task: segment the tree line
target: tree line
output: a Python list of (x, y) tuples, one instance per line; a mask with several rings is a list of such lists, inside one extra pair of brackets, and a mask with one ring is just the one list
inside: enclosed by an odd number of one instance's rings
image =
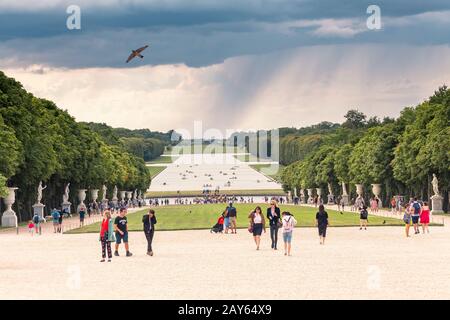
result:
[[(155, 157), (162, 153), (165, 143), (156, 138), (148, 142), (150, 152), (146, 150), (139, 152), (130, 147), (126, 138), (116, 134), (113, 129), (113, 135), (108, 137), (106, 125), (97, 125), (106, 131), (102, 133), (93, 128), (94, 124), (79, 123), (65, 111), (60, 109), (51, 101), (35, 97), (24, 89), (20, 83), (0, 72), (0, 196), (4, 197), (7, 193), (6, 185), (18, 187), (14, 208), (20, 221), (27, 219), (32, 215), (32, 206), (36, 200), (37, 185), (42, 180), (48, 187), (44, 192), (43, 202), (47, 210), (61, 205), (65, 184), (70, 181), (70, 202), (77, 204), (77, 189), (100, 188), (104, 183), (108, 188), (108, 196), (111, 200), (111, 193), (115, 185), (121, 190), (137, 190), (147, 191), (151, 178), (144, 161), (145, 157)], [(5, 210), (2, 203), (0, 210)]]
[(306, 131), (306, 134), (290, 133), (280, 139), (280, 162), (288, 165), (281, 174), (285, 190), (320, 187), (325, 191), (329, 182), (335, 195), (342, 193), (341, 182), (350, 183), (350, 191), (355, 194), (355, 183), (364, 184), (366, 196), (371, 195), (371, 184), (379, 182), (382, 186), (382, 199), (385, 205), (393, 195), (416, 196), (426, 200), (432, 196), (431, 183), (433, 172), (438, 176), (445, 207), (447, 211), (450, 176), (450, 89), (443, 85), (430, 98), (417, 106), (404, 108), (397, 119), (386, 118), (381, 121), (374, 117), (367, 120), (367, 116), (357, 110), (349, 110), (345, 116), (346, 121), (338, 126), (334, 125), (319, 133)]

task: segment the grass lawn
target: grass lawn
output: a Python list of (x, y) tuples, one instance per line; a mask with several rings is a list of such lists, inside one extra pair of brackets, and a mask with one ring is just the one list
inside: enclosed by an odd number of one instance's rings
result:
[(265, 169), (269, 168), (271, 166), (268, 164), (253, 164), (255, 165), (250, 165), (250, 167), (257, 171), (262, 173), (272, 178), (277, 181), (281, 181), (281, 173), (284, 167), (283, 165), (279, 165), (279, 168), (277, 172), (268, 174)]
[(146, 164), (150, 164), (167, 163), (172, 163), (176, 158), (177, 157), (165, 156), (160, 156), (148, 162), (146, 162)]
[[(224, 204), (209, 204), (205, 205), (187, 205), (160, 207), (155, 209), (158, 221), (157, 230), (176, 230), (199, 229), (209, 229), (216, 223), (219, 216), (226, 207)], [(313, 227), (315, 223), (315, 219), (316, 209), (311, 207), (291, 206), (285, 206), (281, 205), (279, 209), (289, 211), (294, 215), (298, 222), (297, 227)], [(332, 210), (327, 210), (330, 220), (330, 226), (354, 226), (359, 225), (359, 214), (345, 212), (342, 216), (339, 212)], [(247, 217), (250, 211), (254, 209), (257, 204), (236, 204), (238, 215), (238, 228), (247, 228), (248, 224)], [(149, 209), (144, 210), (129, 214), (128, 217), (129, 231), (142, 231), (142, 215)], [(383, 221), (387, 221), (383, 226), (402, 226), (403, 222), (399, 219), (371, 216), (369, 218), (369, 226), (379, 225), (383, 225)], [(76, 233), (99, 232), (100, 223), (96, 223), (82, 228), (69, 231), (68, 233)], [(264, 213), (268, 204), (260, 204)]]
[(147, 167), (150, 173), (152, 179), (154, 178), (165, 169), (168, 168), (165, 166), (149, 166)]
[[(226, 194), (230, 196), (234, 195), (237, 196), (263, 196), (267, 195), (274, 196), (286, 196), (283, 190), (277, 189), (262, 189), (260, 190), (222, 190), (221, 194)], [(177, 191), (156, 191), (146, 192), (146, 197), (175, 197), (179, 196), (184, 197), (204, 197), (200, 190), (188, 190), (186, 191), (180, 191), (180, 194), (177, 193)]]

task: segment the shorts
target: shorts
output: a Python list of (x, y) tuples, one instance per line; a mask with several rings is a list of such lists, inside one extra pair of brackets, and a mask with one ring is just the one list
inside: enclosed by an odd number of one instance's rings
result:
[(257, 223), (253, 224), (253, 236), (261, 236), (263, 228), (262, 223)]
[(360, 222), (363, 223), (367, 223), (368, 221), (368, 219), (362, 219), (361, 217)]
[(116, 238), (116, 243), (119, 244), (123, 241), (124, 243), (128, 243), (128, 232), (124, 232), (124, 233), (122, 236), (119, 232), (115, 232)]
[(236, 217), (229, 217), (230, 224), (232, 225), (236, 225)]
[(419, 222), (419, 216), (412, 216), (412, 223), (414, 224), (418, 224)]
[(283, 241), (286, 243), (291, 243), (292, 237), (292, 231), (288, 232), (283, 233)]
[(324, 237), (326, 237), (327, 226), (326, 225), (324, 226), (319, 225), (318, 227), (319, 235), (319, 236)]
[(53, 221), (53, 225), (59, 225), (59, 221)]
[(229, 218), (227, 217), (228, 218), (224, 218), (224, 226), (226, 229), (229, 225)]

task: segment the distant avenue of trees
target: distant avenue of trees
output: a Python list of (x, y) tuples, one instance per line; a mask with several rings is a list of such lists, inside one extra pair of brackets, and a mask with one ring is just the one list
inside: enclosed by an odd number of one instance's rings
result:
[(346, 121), (340, 125), (328, 125), (319, 132), (317, 126), (305, 130), (301, 133), (295, 132), (290, 133), (280, 139), (280, 162), (288, 165), (284, 170), (282, 176), (285, 190), (320, 187), (327, 191), (327, 184), (330, 183), (335, 194), (342, 194), (340, 183), (344, 182), (350, 185), (353, 195), (355, 183), (365, 184), (366, 196), (371, 194), (371, 183), (382, 183), (384, 204), (392, 195), (417, 196), (425, 200), (432, 196), (431, 184), (432, 174), (435, 173), (438, 177), (444, 204), (447, 208), (450, 176), (450, 90), (444, 85), (436, 91), (432, 97), (417, 106), (404, 108), (398, 119), (385, 118), (381, 121), (376, 118), (368, 118), (362, 113), (356, 110), (349, 110), (345, 116)]
[[(447, 211), (450, 174), (450, 89), (443, 85), (428, 100), (415, 107), (404, 108), (397, 120), (387, 117), (381, 120), (376, 117), (369, 117), (355, 109), (347, 111), (343, 124), (324, 122), (309, 127), (299, 128), (279, 128), (279, 162), (286, 166), (281, 174), (285, 191), (303, 188), (321, 188), (326, 191), (329, 182), (335, 195), (342, 194), (341, 183), (345, 182), (350, 188), (350, 192), (355, 195), (355, 183), (364, 184), (366, 196), (371, 195), (371, 184), (378, 183), (382, 184), (382, 199), (385, 205), (392, 195), (417, 196), (425, 200), (432, 196), (431, 185), (432, 173), (438, 176), (445, 207)], [(255, 138), (255, 134), (242, 132), (231, 135), (228, 143), (236, 145), (236, 135), (243, 134)], [(258, 145), (267, 143), (267, 150), (270, 150), (271, 142), (270, 136), (266, 141), (258, 141)], [(249, 138), (240, 146), (248, 148)], [(259, 152), (249, 151), (260, 157)]]
[[(28, 219), (32, 213), (32, 206), (36, 200), (36, 189), (41, 179), (48, 187), (44, 192), (43, 201), (47, 210), (61, 205), (64, 186), (67, 182), (71, 183), (70, 201), (74, 204), (79, 203), (76, 194), (78, 188), (100, 188), (102, 184), (107, 184), (109, 194), (115, 185), (121, 190), (147, 190), (151, 178), (144, 161), (158, 157), (164, 150), (164, 146), (170, 144), (171, 131), (167, 134), (142, 130), (114, 129), (103, 124), (79, 123), (65, 111), (58, 108), (53, 102), (35, 97), (23, 89), (20, 83), (0, 72), (0, 197), (8, 194), (5, 185), (18, 187), (14, 208), (21, 220)], [(4, 211), (4, 205), (0, 204), (0, 210)]]

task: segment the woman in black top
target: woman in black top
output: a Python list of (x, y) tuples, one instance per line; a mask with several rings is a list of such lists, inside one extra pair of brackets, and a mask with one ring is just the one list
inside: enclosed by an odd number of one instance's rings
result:
[(155, 225), (157, 222), (155, 214), (155, 211), (152, 209), (150, 209), (148, 214), (144, 215), (142, 220), (144, 232), (146, 237), (148, 246), (147, 247), (147, 255), (152, 256), (153, 256), (152, 243), (153, 238), (155, 229)]
[(270, 229), (270, 234), (272, 243), (271, 248), (275, 250), (277, 250), (278, 230), (280, 228), (281, 224), (281, 215), (280, 210), (275, 200), (271, 200), (271, 205), (267, 210), (267, 217), (269, 221)]
[(318, 228), (320, 240), (320, 243), (322, 246), (325, 242), (326, 232), (327, 228), (329, 225), (327, 212), (324, 210), (324, 206), (320, 204), (319, 209), (319, 210), (316, 214), (316, 225)]

